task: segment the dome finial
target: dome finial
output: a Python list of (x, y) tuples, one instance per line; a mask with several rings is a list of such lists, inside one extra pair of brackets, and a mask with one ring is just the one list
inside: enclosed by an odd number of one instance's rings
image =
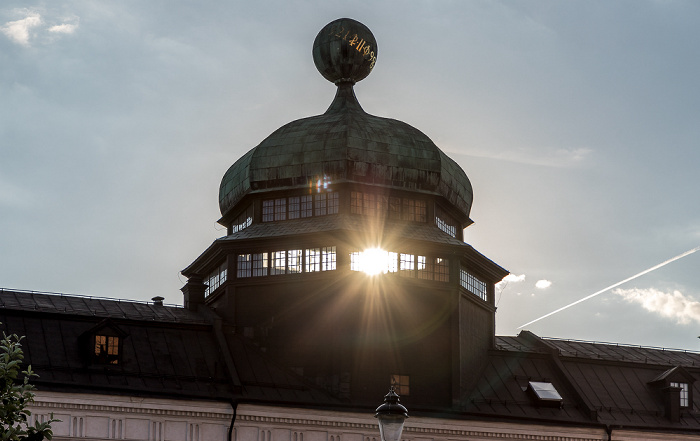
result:
[(363, 24), (355, 20), (347, 18), (343, 18), (332, 21), (319, 32), (314, 41), (312, 53), (315, 65), (323, 77), (336, 84), (348, 82), (355, 83), (367, 77), (374, 67), (378, 51), (377, 44), (372, 32)]

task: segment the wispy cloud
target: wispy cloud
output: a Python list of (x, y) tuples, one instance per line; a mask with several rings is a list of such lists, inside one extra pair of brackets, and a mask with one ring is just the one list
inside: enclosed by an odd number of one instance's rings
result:
[[(522, 147), (515, 149), (510, 148), (500, 149), (490, 147), (488, 150), (473, 150), (462, 152), (461, 153), (473, 156), (507, 161), (512, 162), (552, 167), (573, 167), (583, 165), (593, 152), (592, 149), (583, 147), (577, 148), (550, 148), (542, 147), (532, 148)], [(458, 148), (455, 152), (460, 153)], [(451, 151), (449, 147), (445, 150)]]
[(0, 32), (1, 32), (14, 42), (24, 46), (29, 46), (29, 42), (32, 30), (42, 24), (42, 19), (39, 13), (32, 11), (26, 11), (26, 17), (22, 19), (5, 23), (4, 25), (0, 27)]
[(552, 284), (552, 282), (548, 280), (542, 279), (543, 280), (538, 280), (535, 285), (537, 289), (544, 289), (549, 288)]
[(53, 33), (68, 34), (73, 34), (76, 30), (78, 28), (78, 24), (76, 23), (63, 23), (65, 24), (56, 25), (49, 28), (48, 27), (48, 31)]
[(617, 289), (612, 292), (619, 295), (629, 302), (641, 304), (643, 308), (649, 311), (654, 312), (664, 317), (676, 319), (678, 323), (683, 324), (694, 322), (700, 323), (700, 302), (676, 290), (672, 292), (664, 292), (653, 288), (645, 289)]

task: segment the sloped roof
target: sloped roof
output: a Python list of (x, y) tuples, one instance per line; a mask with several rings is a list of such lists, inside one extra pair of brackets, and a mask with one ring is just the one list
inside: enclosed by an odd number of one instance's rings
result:
[[(292, 372), (276, 365), (248, 340), (237, 334), (229, 335), (224, 339), (214, 325), (211, 311), (202, 314), (179, 307), (161, 306), (137, 302), (7, 290), (0, 290), (0, 327), (4, 332), (26, 336), (22, 341), (26, 364), (30, 364), (39, 377), (32, 382), (40, 389), (79, 392), (165, 396), (177, 398), (195, 397), (206, 399), (276, 400), (300, 404), (333, 403), (337, 400)], [(126, 336), (123, 340), (122, 357), (119, 365), (95, 365), (86, 360), (86, 347), (80, 337), (106, 319), (115, 324)], [(235, 361), (233, 367), (228, 364), (227, 359)]]
[[(524, 330), (518, 337), (496, 337), (496, 350), (491, 353), (482, 377), (465, 401), (465, 410), (471, 413), (543, 420), (580, 422), (643, 428), (667, 428), (671, 430), (700, 430), (700, 407), (696, 405), (683, 411), (681, 421), (673, 424), (665, 415), (665, 403), (658, 390), (648, 383), (671, 368), (679, 366), (696, 379), (700, 373), (700, 353), (688, 351), (604, 343), (540, 338)], [(540, 407), (527, 396), (525, 389), (529, 381), (551, 382), (563, 398), (563, 406), (559, 409)], [(700, 397), (700, 388), (693, 384), (692, 393)]]

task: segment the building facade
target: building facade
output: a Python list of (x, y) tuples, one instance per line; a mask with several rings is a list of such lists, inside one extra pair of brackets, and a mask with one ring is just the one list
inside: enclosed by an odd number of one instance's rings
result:
[(228, 230), (182, 271), (184, 307), (164, 306), (160, 297), (148, 303), (0, 290), (0, 320), (7, 332), (23, 335), (26, 359), (39, 375), (33, 418), (44, 419), (51, 413), (62, 421), (54, 425), (56, 440), (78, 439), (292, 441), (377, 441), (379, 434), (372, 414), (389, 387), (394, 387), (411, 413), (402, 437), (407, 441), (478, 440), (482, 439), (587, 440), (699, 439), (700, 415), (694, 401), (700, 354), (629, 346), (544, 339), (526, 331), (515, 337), (496, 337), (494, 288), (509, 272), (464, 242), (462, 231), (471, 224), (472, 188), (466, 173), (422, 132), (402, 122), (365, 113), (355, 96), (353, 85), (369, 75), (378, 57), (377, 42), (364, 24), (341, 18), (321, 29), (313, 45), (313, 59), (321, 74), (338, 87), (327, 112), (282, 126), (235, 162), (223, 177), (219, 194), (222, 224)]

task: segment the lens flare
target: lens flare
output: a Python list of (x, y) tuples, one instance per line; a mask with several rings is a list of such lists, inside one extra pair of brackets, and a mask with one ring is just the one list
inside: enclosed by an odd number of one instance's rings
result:
[(362, 271), (368, 275), (373, 276), (381, 274), (385, 274), (390, 271), (396, 266), (396, 253), (391, 253), (379, 248), (371, 248), (360, 252), (353, 253), (352, 260), (352, 269), (356, 271)]

